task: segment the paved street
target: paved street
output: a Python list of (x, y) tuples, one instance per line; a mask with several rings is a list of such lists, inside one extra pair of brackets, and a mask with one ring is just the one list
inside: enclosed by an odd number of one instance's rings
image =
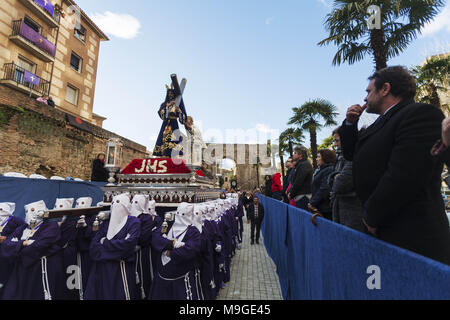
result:
[(231, 267), (231, 281), (227, 283), (225, 288), (221, 290), (218, 300), (282, 300), (282, 296), (275, 265), (268, 255), (264, 246), (262, 237), (260, 240), (260, 244), (250, 245), (250, 224), (244, 224), (244, 237), (241, 250), (236, 250), (236, 254), (232, 260)]

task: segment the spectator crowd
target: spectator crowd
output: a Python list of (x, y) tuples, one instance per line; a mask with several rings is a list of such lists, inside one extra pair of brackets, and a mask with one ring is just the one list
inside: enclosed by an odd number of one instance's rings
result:
[[(317, 152), (317, 168), (313, 168), (308, 158), (308, 149), (302, 146), (295, 147), (293, 154), (285, 163), (286, 173), (281, 186), (278, 175), (266, 177), (264, 194), (348, 227), (444, 263), (450, 264), (450, 229), (441, 191), (443, 164), (450, 165), (450, 118), (445, 120), (442, 111), (431, 105), (413, 102), (416, 92), (415, 80), (404, 67), (394, 66), (377, 71), (370, 78), (364, 105), (354, 105), (348, 109), (346, 118), (340, 127), (333, 131), (333, 150), (324, 149)], [(371, 126), (358, 130), (358, 121), (364, 111), (380, 116)]]

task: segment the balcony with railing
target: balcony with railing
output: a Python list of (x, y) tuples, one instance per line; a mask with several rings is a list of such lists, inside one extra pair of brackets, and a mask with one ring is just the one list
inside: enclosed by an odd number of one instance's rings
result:
[[(3, 69), (3, 75), (0, 79), (0, 83), (7, 86), (25, 93), (30, 94), (31, 89), (31, 95), (35, 97), (49, 94), (50, 84), (48, 81), (41, 79), (19, 66), (13, 62), (4, 64)], [(36, 77), (31, 80), (27, 77), (27, 74)], [(39, 83), (37, 85), (32, 83), (34, 81)]]
[(61, 15), (59, 11), (53, 6), (49, 0), (19, 0), (22, 4), (30, 10), (42, 20), (46, 23), (52, 28), (55, 28), (59, 26), (60, 22)]
[(12, 33), (9, 38), (12, 41), (24, 49), (30, 52), (37, 57), (43, 61), (48, 62), (54, 62), (55, 53), (56, 51), (56, 46), (39, 33), (26, 24), (22, 19), (13, 21), (12, 29)]

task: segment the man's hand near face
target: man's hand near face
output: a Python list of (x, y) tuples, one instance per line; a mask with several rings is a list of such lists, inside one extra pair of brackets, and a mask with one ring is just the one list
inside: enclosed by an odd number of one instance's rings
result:
[(346, 117), (346, 121), (352, 124), (354, 124), (358, 122), (363, 112), (366, 110), (367, 106), (368, 105), (361, 106), (358, 104), (350, 107), (347, 111)]

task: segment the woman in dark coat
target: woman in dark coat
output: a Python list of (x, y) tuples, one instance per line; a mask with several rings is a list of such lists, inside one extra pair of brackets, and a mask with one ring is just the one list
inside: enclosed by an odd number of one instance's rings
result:
[(266, 175), (265, 180), (265, 185), (264, 192), (265, 196), (270, 197), (272, 197), (272, 177), (270, 175)]
[(93, 161), (93, 166), (92, 170), (91, 181), (103, 182), (107, 182), (108, 178), (108, 171), (104, 168), (105, 162), (105, 154), (101, 153), (96, 157), (98, 158)]
[(333, 181), (331, 195), (333, 203), (332, 205), (333, 209), (333, 221), (366, 234), (366, 229), (363, 223), (362, 208), (361, 202), (357, 196), (354, 188), (352, 162), (345, 159), (344, 165), (341, 171), (333, 173), (329, 179)]
[(328, 182), (328, 178), (334, 170), (334, 165), (336, 161), (336, 156), (335, 152), (327, 149), (318, 151), (317, 160), (318, 167), (314, 174), (312, 186), (312, 197), (308, 206), (310, 210), (314, 212), (314, 211), (318, 210), (326, 219), (332, 220), (332, 208), (330, 202), (330, 194), (331, 190)]

